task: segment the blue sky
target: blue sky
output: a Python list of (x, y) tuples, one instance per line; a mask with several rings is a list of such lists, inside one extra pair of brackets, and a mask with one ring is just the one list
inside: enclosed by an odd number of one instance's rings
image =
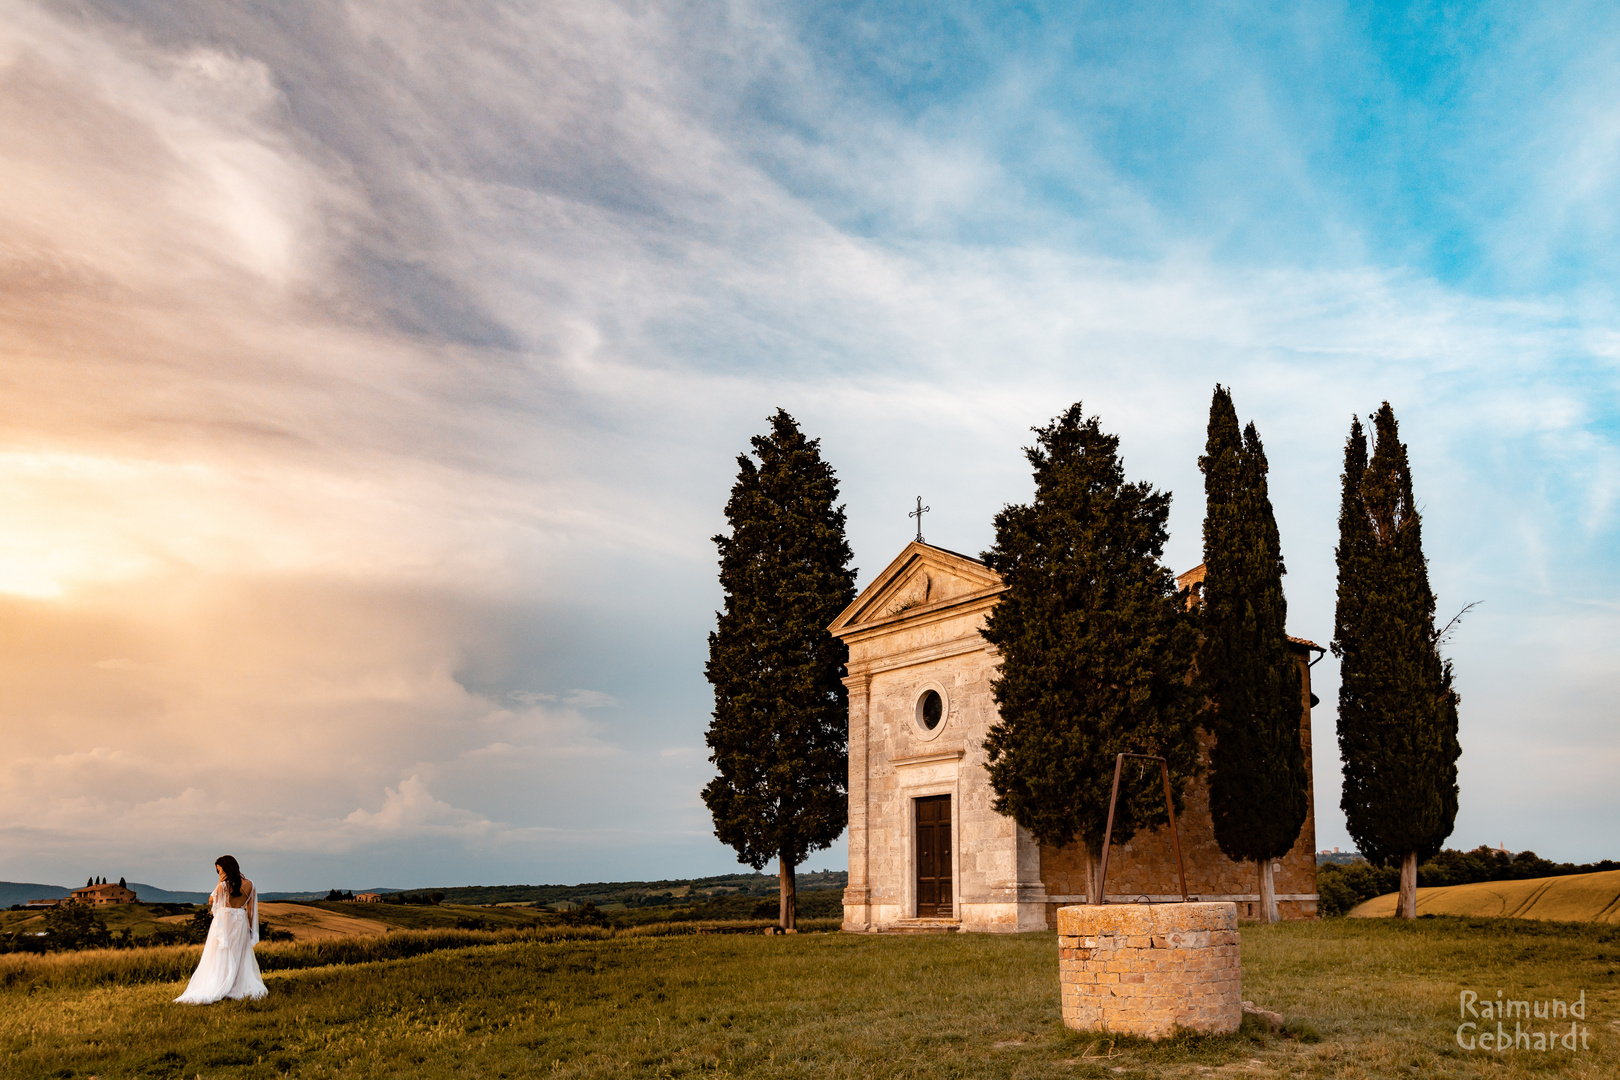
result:
[[(1080, 399), (1120, 436), (1128, 475), (1173, 490), (1171, 567), (1199, 562), (1200, 452), (1212, 384), (1227, 383), (1270, 453), (1294, 633), (1330, 638), (1338, 474), (1349, 418), (1391, 400), (1409, 442), (1441, 616), (1482, 600), (1451, 641), (1463, 699), (1462, 807), (1453, 844), (1503, 843), (1565, 860), (1611, 857), (1620, 603), (1614, 564), (1620, 468), (1615, 269), (1620, 142), (1616, 14), (1603, 6), (538, 4), (5, 4), (0, 24), (0, 494), (0, 650), (4, 877), (69, 883), (93, 873), (195, 888), (227, 849), (280, 889), (687, 876), (732, 868), (704, 814), (705, 639), (718, 603), (712, 545), (738, 454), (778, 405), (798, 417), (840, 473), (863, 582), (901, 549), (914, 496), (930, 502), (929, 539), (978, 552), (1001, 505), (1028, 497), (1028, 432)], [(1319, 846), (1349, 846), (1338, 811), (1332, 658), (1319, 665), (1315, 742)]]
[[(1606, 91), (1613, 90), (1614, 12), (1603, 5), (1271, 5), (872, 5), (828, 5), (789, 17), (837, 99), (931, 142), (969, 147), (999, 179), (984, 205), (946, 225), (958, 239), (993, 244), (1054, 238), (1118, 257), (1155, 257), (1187, 245), (1241, 265), (1398, 266), (1474, 291), (1498, 295), (1591, 286), (1611, 228), (1603, 207), (1614, 135), (1602, 118)], [(818, 118), (770, 82), (749, 88), (749, 126), (786, 128), (817, 142)], [(907, 232), (905, 224), (838, 197), (836, 177), (811, 176), (796, 190), (837, 221), (878, 233)], [(795, 162), (779, 163), (792, 184)]]

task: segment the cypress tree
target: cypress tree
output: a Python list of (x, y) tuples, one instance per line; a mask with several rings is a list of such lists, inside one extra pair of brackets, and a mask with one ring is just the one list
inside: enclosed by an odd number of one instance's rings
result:
[(1210, 760), (1210, 803), (1216, 842), (1230, 859), (1256, 862), (1263, 918), (1278, 921), (1271, 863), (1292, 849), (1308, 811), (1308, 783), (1300, 728), (1303, 692), (1298, 665), (1286, 642), (1286, 605), (1281, 580), (1285, 570), (1267, 483), (1268, 466), (1257, 428), (1250, 422), (1240, 436), (1237, 415), (1229, 391), (1217, 384), (1213, 395), (1205, 455), (1198, 461), (1205, 478), (1204, 556), (1206, 571), (1199, 617), (1202, 638), (1198, 658), (1198, 683), (1207, 700), (1206, 726), (1216, 737)]
[(855, 597), (854, 574), (834, 470), (821, 459), (818, 440), (807, 440), (792, 417), (780, 408), (770, 421), (771, 433), (751, 439), (758, 466), (745, 454), (738, 457), (739, 472), (725, 510), (732, 534), (716, 536), (725, 609), (709, 639), (708, 679), (714, 687), (715, 705), (707, 740), (719, 775), (702, 791), (719, 837), (756, 871), (775, 858), (779, 862), (781, 926), (793, 929), (796, 919), (794, 868), (813, 850), (826, 848), (844, 831), (847, 819), (847, 690), (843, 683), (848, 648), (825, 629)]
[(1378, 865), (1401, 865), (1399, 915), (1415, 918), (1416, 873), (1419, 862), (1437, 853), (1452, 830), (1457, 810), (1458, 704), (1451, 663), (1442, 659), (1434, 623), (1435, 600), (1430, 587), (1407, 456), (1391, 406), (1385, 401), (1373, 418), (1377, 438), (1370, 462), (1360, 420), (1353, 420), (1346, 449), (1338, 552), (1338, 594), (1333, 651), (1341, 660), (1338, 732), (1344, 771), (1342, 802), (1349, 832), (1363, 855)]
[[(1188, 683), (1197, 635), (1169, 572), (1161, 563), (1171, 496), (1144, 483), (1126, 483), (1117, 454), (1118, 441), (1076, 404), (1048, 426), (1034, 429), (1038, 442), (1026, 450), (1037, 486), (1032, 504), (1007, 506), (995, 517), (996, 543), (983, 557), (1008, 585), (982, 633), (1001, 652), (1001, 671), (992, 685), (1000, 716), (985, 740), (995, 810), (1012, 817), (1041, 843), (1060, 846), (1079, 840), (1088, 847), (1090, 900), (1100, 903), (1097, 875), (1117, 753), (1134, 752), (1167, 757), (1176, 804), (1197, 765), (1195, 697)], [(1127, 765), (1112, 837), (1117, 844), (1167, 820), (1159, 770)]]

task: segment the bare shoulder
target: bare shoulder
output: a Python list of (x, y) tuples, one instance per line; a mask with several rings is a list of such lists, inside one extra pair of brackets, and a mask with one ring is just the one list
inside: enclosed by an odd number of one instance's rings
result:
[(252, 880), (245, 877), (241, 879), (243, 895), (247, 895), (252, 893), (254, 889), (254, 884)]

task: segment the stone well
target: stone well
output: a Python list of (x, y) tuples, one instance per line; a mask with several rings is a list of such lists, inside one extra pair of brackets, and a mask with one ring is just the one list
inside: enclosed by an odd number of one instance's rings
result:
[(1173, 1034), (1177, 1028), (1207, 1033), (1236, 1032), (1242, 1020), (1240, 946), (1235, 903), (1110, 904), (1062, 907), (1057, 911), (1063, 1020), (1076, 1030), (1124, 1033), (1156, 1038)]

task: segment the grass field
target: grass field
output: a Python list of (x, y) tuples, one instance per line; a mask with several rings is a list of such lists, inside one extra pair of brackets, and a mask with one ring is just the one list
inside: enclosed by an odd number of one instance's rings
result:
[[(418, 930), (452, 928), (474, 924), (490, 929), (533, 927), (548, 919), (548, 915), (529, 907), (480, 907), (448, 904), (431, 906), (329, 902), (266, 902), (261, 905), (261, 918), (277, 929), (291, 932), (296, 940), (317, 940), (335, 937), (375, 935), (401, 929)], [(96, 914), (114, 931), (129, 928), (137, 939), (149, 934), (162, 923), (188, 922), (199, 906), (137, 903), (96, 908)], [(44, 926), (43, 910), (0, 912), (0, 931), (27, 931)]]
[[(261, 919), (278, 931), (288, 931), (299, 941), (351, 936), (373, 936), (397, 930), (534, 928), (561, 925), (568, 917), (554, 911), (526, 906), (504, 906), (449, 903), (430, 905), (315, 901), (268, 901), (261, 904)], [(757, 908), (768, 912), (769, 921), (776, 921), (775, 899), (738, 895), (670, 905), (628, 907), (622, 903), (601, 909), (602, 917), (623, 928), (681, 920), (701, 923), (758, 921)], [(201, 907), (190, 904), (133, 904), (98, 907), (95, 914), (114, 932), (128, 929), (137, 940), (149, 935), (163, 923), (187, 923)], [(842, 916), (841, 890), (802, 890), (798, 918), (803, 921)], [(13, 932), (27, 933), (44, 927), (44, 911), (38, 910), (0, 911), (0, 933)]]
[[(401, 931), (382, 937), (262, 947), (271, 995), (266, 1001), (195, 1008), (170, 1004), (197, 950), (145, 950), (57, 957), (3, 957), (0, 967), (0, 1058), (7, 1077), (515, 1077), (530, 1076), (971, 1077), (1283, 1075), (1314, 1077), (1614, 1077), (1620, 1041), (1620, 928), (1503, 920), (1341, 920), (1244, 927), (1245, 996), (1285, 1014), (1293, 1034), (1275, 1037), (1249, 1028), (1235, 1036), (1116, 1044), (1070, 1034), (1058, 1021), (1055, 942), (1053, 935), (854, 936), (842, 934), (674, 936), (582, 929), (544, 939), (548, 931)], [(1588, 1050), (1538, 1052), (1463, 1051), (1454, 1040), (1460, 990), (1491, 997), (1587, 999)], [(428, 937), (444, 938), (431, 953), (380, 958)], [(162, 964), (141, 956), (173, 952)]]
[[(1484, 882), (1416, 890), (1418, 914), (1590, 922), (1620, 924), (1620, 870), (1515, 881)], [(1387, 894), (1364, 902), (1350, 911), (1352, 917), (1384, 917), (1394, 915), (1398, 894)]]
[[(97, 913), (112, 931), (128, 928), (138, 935), (149, 933), (163, 920), (176, 917), (189, 919), (190, 915), (178, 915), (201, 909), (188, 905), (151, 904), (138, 903), (123, 905), (110, 905), (96, 909)], [(42, 928), (44, 921), (44, 908), (18, 911), (0, 911), (0, 931), (25, 931)]]

